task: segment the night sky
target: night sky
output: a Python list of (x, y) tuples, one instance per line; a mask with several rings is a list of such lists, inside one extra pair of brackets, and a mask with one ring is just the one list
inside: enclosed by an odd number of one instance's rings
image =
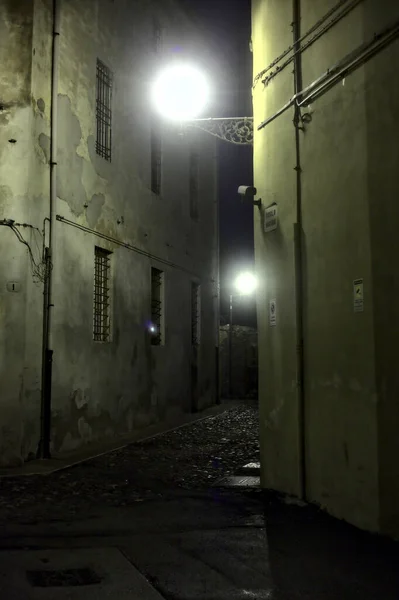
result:
[[(220, 49), (220, 55), (214, 59), (223, 63), (227, 59), (231, 70), (225, 81), (210, 82), (219, 91), (215, 108), (219, 113), (205, 116), (252, 116), (251, 91), (252, 69), (252, 56), (249, 49), (251, 34), (251, 0), (181, 0), (206, 28), (207, 34), (211, 37), (215, 48)], [(239, 185), (252, 185), (253, 179), (252, 156), (252, 147), (234, 145), (220, 142), (219, 149), (220, 246), (221, 322), (225, 322), (228, 315), (228, 297), (232, 290), (232, 284), (236, 271), (253, 268), (254, 255), (253, 240), (253, 207), (238, 196), (237, 189)], [(236, 301), (235, 323), (255, 325), (255, 303), (249, 299), (241, 300)]]

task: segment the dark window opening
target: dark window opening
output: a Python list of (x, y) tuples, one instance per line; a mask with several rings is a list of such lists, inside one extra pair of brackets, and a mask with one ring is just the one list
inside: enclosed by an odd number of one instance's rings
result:
[(154, 334), (151, 340), (152, 345), (164, 345), (164, 272), (153, 267), (151, 270), (151, 317), (152, 325), (155, 329)]
[(162, 49), (162, 29), (161, 25), (157, 19), (154, 19), (153, 24), (153, 42), (152, 40), (153, 51), (156, 55), (160, 54), (160, 53)]
[(111, 253), (99, 247), (95, 247), (95, 262), (94, 285), (93, 318), (93, 340), (105, 342), (110, 341), (110, 261)]
[(200, 345), (201, 329), (201, 314), (200, 291), (200, 285), (196, 283), (192, 282), (191, 287), (191, 341), (193, 346)]
[(111, 163), (112, 129), (112, 93), (113, 75), (109, 68), (97, 59), (96, 90), (96, 124), (97, 128), (96, 143), (96, 153)]
[(161, 138), (160, 127), (156, 122), (153, 126), (151, 134), (151, 189), (154, 194), (159, 195), (161, 194), (162, 175), (162, 142)]
[(189, 195), (190, 211), (190, 215), (194, 220), (198, 220), (199, 214), (199, 155), (194, 152), (190, 152), (189, 171)]

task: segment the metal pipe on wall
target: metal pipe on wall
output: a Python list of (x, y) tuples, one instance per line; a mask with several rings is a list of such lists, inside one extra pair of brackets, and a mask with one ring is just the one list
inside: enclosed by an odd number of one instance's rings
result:
[(50, 128), (50, 167), (49, 220), (48, 243), (45, 249), (46, 273), (44, 287), (43, 311), (42, 370), (41, 393), (41, 426), (38, 456), (43, 459), (50, 458), (51, 409), (53, 348), (53, 333), (52, 329), (54, 280), (53, 276), (54, 264), (54, 246), (56, 214), (57, 185), (56, 181), (57, 173), (58, 113), (58, 92), (60, 40), (61, 0), (53, 0), (52, 58), (51, 75), (51, 105)]
[(228, 344), (229, 348), (228, 353), (228, 374), (229, 398), (231, 399), (233, 396), (232, 370), (232, 358), (233, 336), (233, 295), (229, 295), (229, 329)]
[(220, 222), (219, 183), (219, 175), (218, 171), (219, 157), (219, 144), (217, 140), (215, 143), (214, 168), (215, 209), (215, 242), (216, 264), (216, 271), (215, 275), (216, 279), (215, 302), (215, 319), (216, 323), (215, 342), (215, 380), (216, 404), (221, 404), (220, 377), (220, 239), (219, 226)]
[[(294, 108), (295, 150), (296, 192), (296, 222), (294, 226), (295, 279), (296, 315), (296, 362), (298, 421), (298, 464), (300, 497), (306, 500), (306, 455), (305, 414), (304, 367), (304, 338), (303, 315), (303, 260), (302, 247), (303, 243), (302, 226), (302, 178), (300, 137), (301, 129), (301, 110), (296, 102)], [(300, 25), (301, 11), (300, 0), (293, 0), (293, 21), (292, 26), (293, 30), (294, 62), (294, 92), (295, 96), (302, 88), (302, 63), (301, 54), (298, 50), (300, 45)]]
[[(347, 4), (349, 0), (341, 0), (334, 6), (325, 14), (308, 30), (299, 38), (295, 41), (298, 44), (308, 38), (310, 34), (316, 31), (323, 25), (325, 21), (346, 4)], [(295, 50), (295, 44), (292, 44), (281, 54), (276, 58), (265, 68), (256, 75), (254, 79), (253, 88), (259, 80), (269, 71), (291, 52)]]
[(296, 103), (301, 106), (312, 101), (313, 98), (336, 83), (340, 79), (358, 67), (398, 37), (399, 33), (399, 23), (397, 20), (394, 24), (375, 35), (366, 43), (358, 47), (355, 51), (351, 52), (338, 62), (330, 67), (320, 76), (305, 88), (294, 94), (287, 103), (282, 106), (278, 111), (266, 119), (257, 126), (258, 131), (267, 126)]

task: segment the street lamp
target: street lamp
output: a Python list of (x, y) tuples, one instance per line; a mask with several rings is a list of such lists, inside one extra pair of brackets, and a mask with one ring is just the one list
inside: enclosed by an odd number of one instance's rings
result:
[(203, 73), (195, 67), (186, 63), (178, 62), (170, 65), (159, 73), (152, 86), (151, 95), (152, 102), (155, 108), (160, 115), (169, 119), (180, 122), (190, 120), (195, 118), (202, 113), (208, 102), (209, 98), (209, 88), (207, 80)]
[[(257, 287), (257, 280), (255, 275), (248, 270), (237, 275), (236, 279), (234, 281), (234, 286), (239, 296), (245, 296), (252, 295), (255, 291)], [(232, 382), (232, 343), (233, 339), (232, 335), (233, 317), (233, 301), (234, 295), (230, 293), (229, 300), (229, 361), (228, 366), (229, 388), (229, 396), (231, 399), (233, 395)]]
[(151, 88), (151, 102), (156, 111), (164, 118), (180, 123), (186, 127), (194, 127), (202, 130), (224, 141), (240, 145), (253, 145), (253, 117), (221, 117), (199, 118), (208, 104), (210, 96), (210, 90), (206, 76), (196, 67), (185, 62), (173, 62), (158, 73)]

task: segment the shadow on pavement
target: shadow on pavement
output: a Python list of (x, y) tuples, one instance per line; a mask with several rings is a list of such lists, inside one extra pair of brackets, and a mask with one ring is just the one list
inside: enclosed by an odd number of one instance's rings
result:
[(282, 496), (268, 492), (263, 494), (264, 512), (266, 527), (265, 532), (268, 548), (270, 573), (274, 584), (273, 600), (378, 600), (399, 600), (399, 545), (394, 541), (361, 531), (346, 523), (329, 516), (311, 505), (303, 506), (287, 505)]

